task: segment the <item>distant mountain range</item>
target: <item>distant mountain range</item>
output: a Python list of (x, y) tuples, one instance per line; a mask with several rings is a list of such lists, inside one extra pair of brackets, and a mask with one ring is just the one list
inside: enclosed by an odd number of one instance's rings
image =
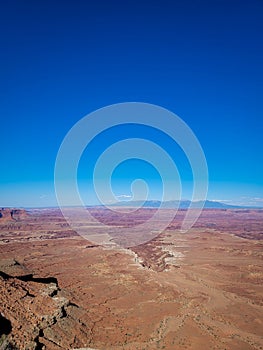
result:
[[(117, 207), (136, 207), (153, 208), (157, 208), (161, 206), (161, 204), (163, 208), (171, 209), (179, 207), (181, 209), (186, 209), (190, 206), (191, 202), (190, 200), (172, 201), (168, 201), (162, 202), (158, 200), (149, 200), (145, 201), (121, 201), (110, 205), (108, 206)], [(245, 209), (243, 208), (257, 209), (257, 207), (242, 206), (234, 205), (230, 205), (222, 202), (206, 200), (204, 206), (205, 209)], [(200, 208), (203, 202), (201, 201), (194, 201), (196, 202), (192, 202), (192, 208)]]

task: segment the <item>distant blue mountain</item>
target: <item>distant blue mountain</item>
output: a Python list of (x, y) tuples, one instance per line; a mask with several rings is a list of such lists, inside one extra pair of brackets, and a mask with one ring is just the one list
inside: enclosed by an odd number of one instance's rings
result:
[[(190, 206), (191, 202), (190, 200), (172, 201), (168, 201), (162, 202), (158, 200), (149, 200), (145, 201), (122, 201), (115, 203), (109, 206), (122, 207), (136, 207), (153, 208), (157, 208), (161, 206), (164, 208), (170, 209), (179, 207), (181, 209), (186, 209)], [(226, 204), (221, 202), (205, 200), (204, 208), (209, 209), (209, 208), (214, 209), (229, 209), (256, 208), (254, 207), (249, 207), (233, 205)], [(200, 208), (203, 202), (201, 201), (195, 201), (197, 202), (192, 202), (192, 208)]]

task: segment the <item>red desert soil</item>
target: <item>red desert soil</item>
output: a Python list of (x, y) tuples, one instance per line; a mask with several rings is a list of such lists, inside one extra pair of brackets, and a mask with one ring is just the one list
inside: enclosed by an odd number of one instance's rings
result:
[[(104, 248), (87, 241), (70, 229), (58, 209), (48, 209), (24, 211), (0, 210), (0, 289), (0, 349), (56, 349), (145, 350), (164, 349), (171, 350), (192, 349), (263, 350), (263, 210), (204, 210), (196, 225), (185, 235), (177, 229), (185, 211), (180, 211), (179, 215), (166, 231), (152, 241), (130, 249)], [(149, 216), (150, 209), (145, 209), (145, 217)], [(99, 209), (93, 209), (96, 215)]]

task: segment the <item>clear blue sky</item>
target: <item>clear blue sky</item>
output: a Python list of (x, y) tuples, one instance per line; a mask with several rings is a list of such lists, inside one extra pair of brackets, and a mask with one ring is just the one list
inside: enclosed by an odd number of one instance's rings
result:
[[(53, 192), (53, 177), (55, 158), (61, 142), (67, 131), (81, 118), (90, 112), (106, 105), (129, 101), (139, 101), (160, 105), (179, 115), (193, 130), (201, 143), (207, 159), (210, 178), (209, 198), (226, 200), (238, 203), (262, 204), (263, 192), (263, 85), (263, 2), (259, 0), (244, 0), (122, 1), (57, 1), (9, 0), (0, 4), (1, 50), (0, 62), (1, 78), (0, 133), (1, 139), (0, 206), (43, 206), (56, 204)], [(125, 180), (125, 173), (116, 168), (116, 176)], [(189, 172), (182, 173), (183, 182), (189, 180)], [(116, 189), (121, 192), (130, 193), (125, 189)], [(132, 164), (127, 164), (128, 169), (134, 168)], [(152, 172), (145, 168), (145, 173)]]

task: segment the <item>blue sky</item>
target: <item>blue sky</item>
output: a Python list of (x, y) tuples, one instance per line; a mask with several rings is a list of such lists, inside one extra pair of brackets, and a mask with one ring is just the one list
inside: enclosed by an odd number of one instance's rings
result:
[[(53, 177), (56, 154), (66, 133), (78, 120), (94, 110), (115, 103), (131, 101), (145, 102), (163, 106), (180, 116), (192, 129), (201, 143), (208, 163), (210, 182), (208, 198), (238, 203), (263, 204), (263, 163), (262, 159), (263, 107), (262, 101), (263, 93), (263, 41), (263, 2), (259, 0), (244, 1), (240, 0), (129, 1), (24, 1), (14, 0), (1, 3), (0, 19), (1, 33), (0, 79), (1, 97), (0, 113), (1, 119), (1, 155), (0, 194), (1, 206), (37, 206), (56, 205), (53, 186)], [(159, 186), (158, 174), (146, 164), (142, 165), (140, 174), (134, 164), (128, 162), (116, 170), (113, 187), (117, 195), (131, 195), (129, 184), (130, 178), (145, 176), (152, 188), (151, 197), (158, 196)], [(183, 194), (188, 197), (187, 183), (191, 181), (191, 175), (182, 155), (173, 155), (178, 163), (183, 183), (187, 188)], [(91, 145), (91, 152), (83, 157), (80, 167), (80, 180), (85, 188), (85, 157), (95, 159), (99, 147), (93, 150)], [(107, 142), (115, 141), (117, 132), (113, 132)], [(162, 143), (169, 151), (169, 140)]]

